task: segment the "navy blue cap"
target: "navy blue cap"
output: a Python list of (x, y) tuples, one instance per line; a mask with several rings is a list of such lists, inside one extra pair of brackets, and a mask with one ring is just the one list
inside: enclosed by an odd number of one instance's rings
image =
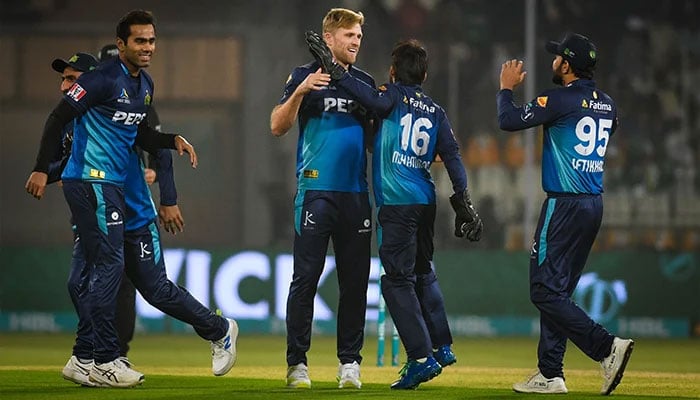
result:
[(102, 47), (98, 54), (98, 60), (100, 61), (104, 61), (109, 59), (118, 57), (119, 53), (118, 47), (114, 44), (109, 44)]
[(587, 37), (576, 33), (568, 33), (561, 42), (552, 41), (548, 42), (545, 47), (548, 52), (557, 55), (561, 56), (571, 64), (578, 69), (585, 70), (595, 66), (597, 60), (596, 47)]
[(98, 63), (97, 59), (93, 56), (91, 54), (79, 52), (70, 57), (68, 60), (56, 59), (52, 62), (51, 66), (56, 72), (63, 73), (64, 69), (69, 66), (77, 70), (82, 72), (86, 72), (94, 69), (97, 67)]

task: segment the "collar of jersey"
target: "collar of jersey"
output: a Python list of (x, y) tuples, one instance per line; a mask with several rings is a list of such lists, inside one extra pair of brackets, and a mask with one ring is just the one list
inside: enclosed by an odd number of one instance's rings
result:
[(568, 85), (566, 86), (588, 86), (595, 87), (595, 83), (593, 80), (584, 78), (580, 78), (573, 81)]
[[(132, 77), (128, 69), (125, 65), (120, 59), (119, 62), (119, 63), (122, 70), (128, 77)], [(134, 78), (136, 78), (135, 76)]]

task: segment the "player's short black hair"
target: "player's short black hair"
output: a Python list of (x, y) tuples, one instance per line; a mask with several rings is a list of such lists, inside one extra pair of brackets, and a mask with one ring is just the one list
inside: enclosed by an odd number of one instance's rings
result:
[(427, 52), (420, 42), (414, 39), (398, 42), (392, 51), (392, 66), (394, 70), (394, 77), (397, 82), (410, 85), (419, 85), (423, 83), (428, 69), (428, 59)]
[(131, 11), (121, 18), (116, 28), (116, 36), (126, 43), (131, 33), (131, 25), (153, 25), (154, 29), (156, 28), (155, 19), (152, 12), (140, 9), (136, 9)]

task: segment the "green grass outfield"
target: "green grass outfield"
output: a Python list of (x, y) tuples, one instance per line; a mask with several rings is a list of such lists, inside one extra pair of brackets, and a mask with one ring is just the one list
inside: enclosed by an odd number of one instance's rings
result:
[[(232, 400), (247, 399), (423, 399), (438, 400), (471, 398), (510, 399), (542, 398), (542, 395), (524, 395), (511, 392), (512, 383), (522, 379), (535, 368), (536, 338), (457, 339), (454, 348), (459, 362), (447, 368), (434, 380), (421, 385), (416, 391), (391, 391), (388, 386), (397, 376), (399, 367), (376, 367), (376, 338), (368, 338), (363, 354), (365, 358), (362, 368), (363, 389), (337, 389), (335, 379), (337, 368), (334, 338), (314, 336), (309, 357), (309, 364), (313, 386), (311, 390), (292, 390), (284, 388), (285, 366), (285, 338), (278, 336), (242, 335), (238, 342), (238, 363), (225, 377), (212, 377), (210, 369), (209, 344), (194, 335), (136, 335), (129, 357), (138, 369), (146, 375), (144, 385), (130, 389), (106, 389), (82, 388), (61, 378), (60, 371), (70, 355), (72, 336), (64, 334), (24, 334), (0, 334), (0, 400), (83, 399), (111, 400), (116, 399), (228, 399)], [(622, 383), (613, 394), (614, 398), (643, 399), (700, 398), (700, 340), (662, 340), (638, 339)], [(601, 384), (599, 366), (570, 344), (564, 366), (569, 394), (560, 397), (568, 399), (600, 399), (599, 391)]]

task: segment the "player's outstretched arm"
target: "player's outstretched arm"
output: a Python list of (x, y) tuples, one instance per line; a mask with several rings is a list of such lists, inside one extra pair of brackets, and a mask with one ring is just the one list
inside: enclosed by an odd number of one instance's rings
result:
[(181, 135), (162, 133), (150, 127), (144, 123), (140, 123), (138, 129), (138, 131), (135, 142), (138, 146), (152, 154), (159, 149), (166, 148), (175, 149), (181, 157), (185, 153), (189, 154), (192, 168), (196, 168), (198, 161), (196, 153), (193, 146)]

